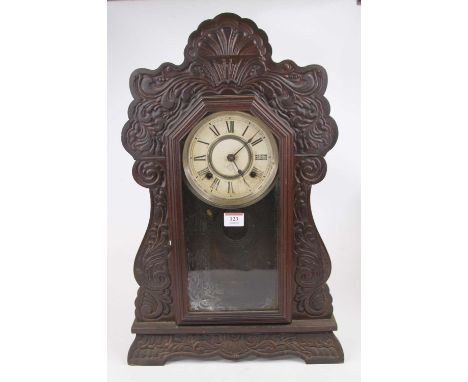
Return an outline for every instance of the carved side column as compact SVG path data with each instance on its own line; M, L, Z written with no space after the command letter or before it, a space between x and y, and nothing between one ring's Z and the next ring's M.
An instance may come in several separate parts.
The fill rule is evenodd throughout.
M330 317L332 313L332 298L326 283L331 271L331 265L330 258L313 220L310 203L311 186L321 181L326 173L326 163L323 157L315 156L296 156L295 163L295 194L294 217L295 254L296 268L294 277L296 286L294 299L295 303L295 309L294 314L295 318L320 317Z
M172 302L171 291L171 279L169 271L169 257L170 249L167 216L167 196L165 159L137 160L133 167L133 175L137 183L144 187L149 188L151 199L151 210L149 226L136 256L134 267L135 278L140 287L135 302L135 316L138 321L148 321L167 320L173 317L171 306Z

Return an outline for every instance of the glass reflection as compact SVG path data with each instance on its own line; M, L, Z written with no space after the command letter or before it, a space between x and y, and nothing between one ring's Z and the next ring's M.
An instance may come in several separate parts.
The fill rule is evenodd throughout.
M244 213L244 227L224 227L224 212L233 212L233 210L224 210L207 205L194 196L184 184L184 222L187 258L189 310L199 312L262 310L278 310L277 286L278 282L277 259L277 212L279 188L278 183L262 200L251 206L234 210Z

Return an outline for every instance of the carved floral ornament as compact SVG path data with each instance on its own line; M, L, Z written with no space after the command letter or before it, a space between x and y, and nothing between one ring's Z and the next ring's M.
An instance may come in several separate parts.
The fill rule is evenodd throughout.
M327 84L327 76L325 70L319 65L300 67L290 60L274 63L271 58L272 50L265 33L257 28L253 21L231 14L221 14L214 19L203 22L190 37L184 53L185 57L184 62L180 65L165 63L155 70L138 69L131 75L130 86L134 99L129 108L129 120L122 131L122 140L125 148L135 159L164 156L166 147L163 135L167 130L175 128L178 115L189 107L198 97L224 94L243 95L256 94L280 116L288 121L295 132L294 153L304 155L324 156L335 144L338 134L336 124L329 115L330 107L323 95Z
M132 346L129 353L129 364L144 365L163 365L168 359L186 356L192 356L204 358L212 358L218 356L232 360L237 360L251 356L264 357L275 357L293 354L302 358L308 363L321 362L340 362L343 358L342 348L335 336L331 333L299 334L294 335L288 334L233 334L191 335L179 336L175 335L153 336L138 336Z

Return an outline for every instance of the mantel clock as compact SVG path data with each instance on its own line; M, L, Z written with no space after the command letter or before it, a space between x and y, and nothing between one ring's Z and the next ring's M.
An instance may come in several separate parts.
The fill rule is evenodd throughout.
M175 357L220 357L235 360L250 356L269 357L292 355L300 357L308 363L337 363L343 361L343 351L333 332L337 327L332 312L332 299L326 283L331 271L330 259L312 218L309 201L311 186L324 178L326 170L325 155L335 144L338 134L336 123L329 115L329 104L324 97L327 81L326 71L319 65L300 67L290 60L274 63L271 58L272 50L265 33L250 20L226 13L204 22L190 35L181 66L165 62L157 70L138 69L131 75L130 87L134 100L128 109L129 120L123 128L122 141L125 148L134 158L133 175L137 183L150 190L151 210L149 225L135 259L134 272L139 287L135 303L135 319L131 331L137 335L129 350L128 363L134 365L161 365Z

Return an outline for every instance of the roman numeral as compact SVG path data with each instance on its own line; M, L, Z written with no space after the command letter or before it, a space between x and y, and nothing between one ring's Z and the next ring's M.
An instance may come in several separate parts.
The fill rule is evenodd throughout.
M255 160L267 160L267 154L255 154Z
M197 140L197 142L208 145L210 144L206 142L201 140Z
M249 123L242 134L242 136L244 136L250 126L250 123Z
M228 181L228 193L234 193L233 186L231 181Z
M202 170L198 171L198 175L201 177L205 176L209 171L208 167Z
M215 178L212 183L210 187L211 187L212 191L213 189L217 190L220 182L220 179L219 178Z
M226 123L226 125L228 133L234 133L234 121L225 121Z
M219 136L220 134L215 125L210 125L209 128L215 135L215 136Z
M263 139L265 138L261 137L257 139L250 144L253 146L254 146L262 141L263 141Z
M196 156L192 159L195 161L206 161L206 157L208 156L205 155L199 155L201 156Z

